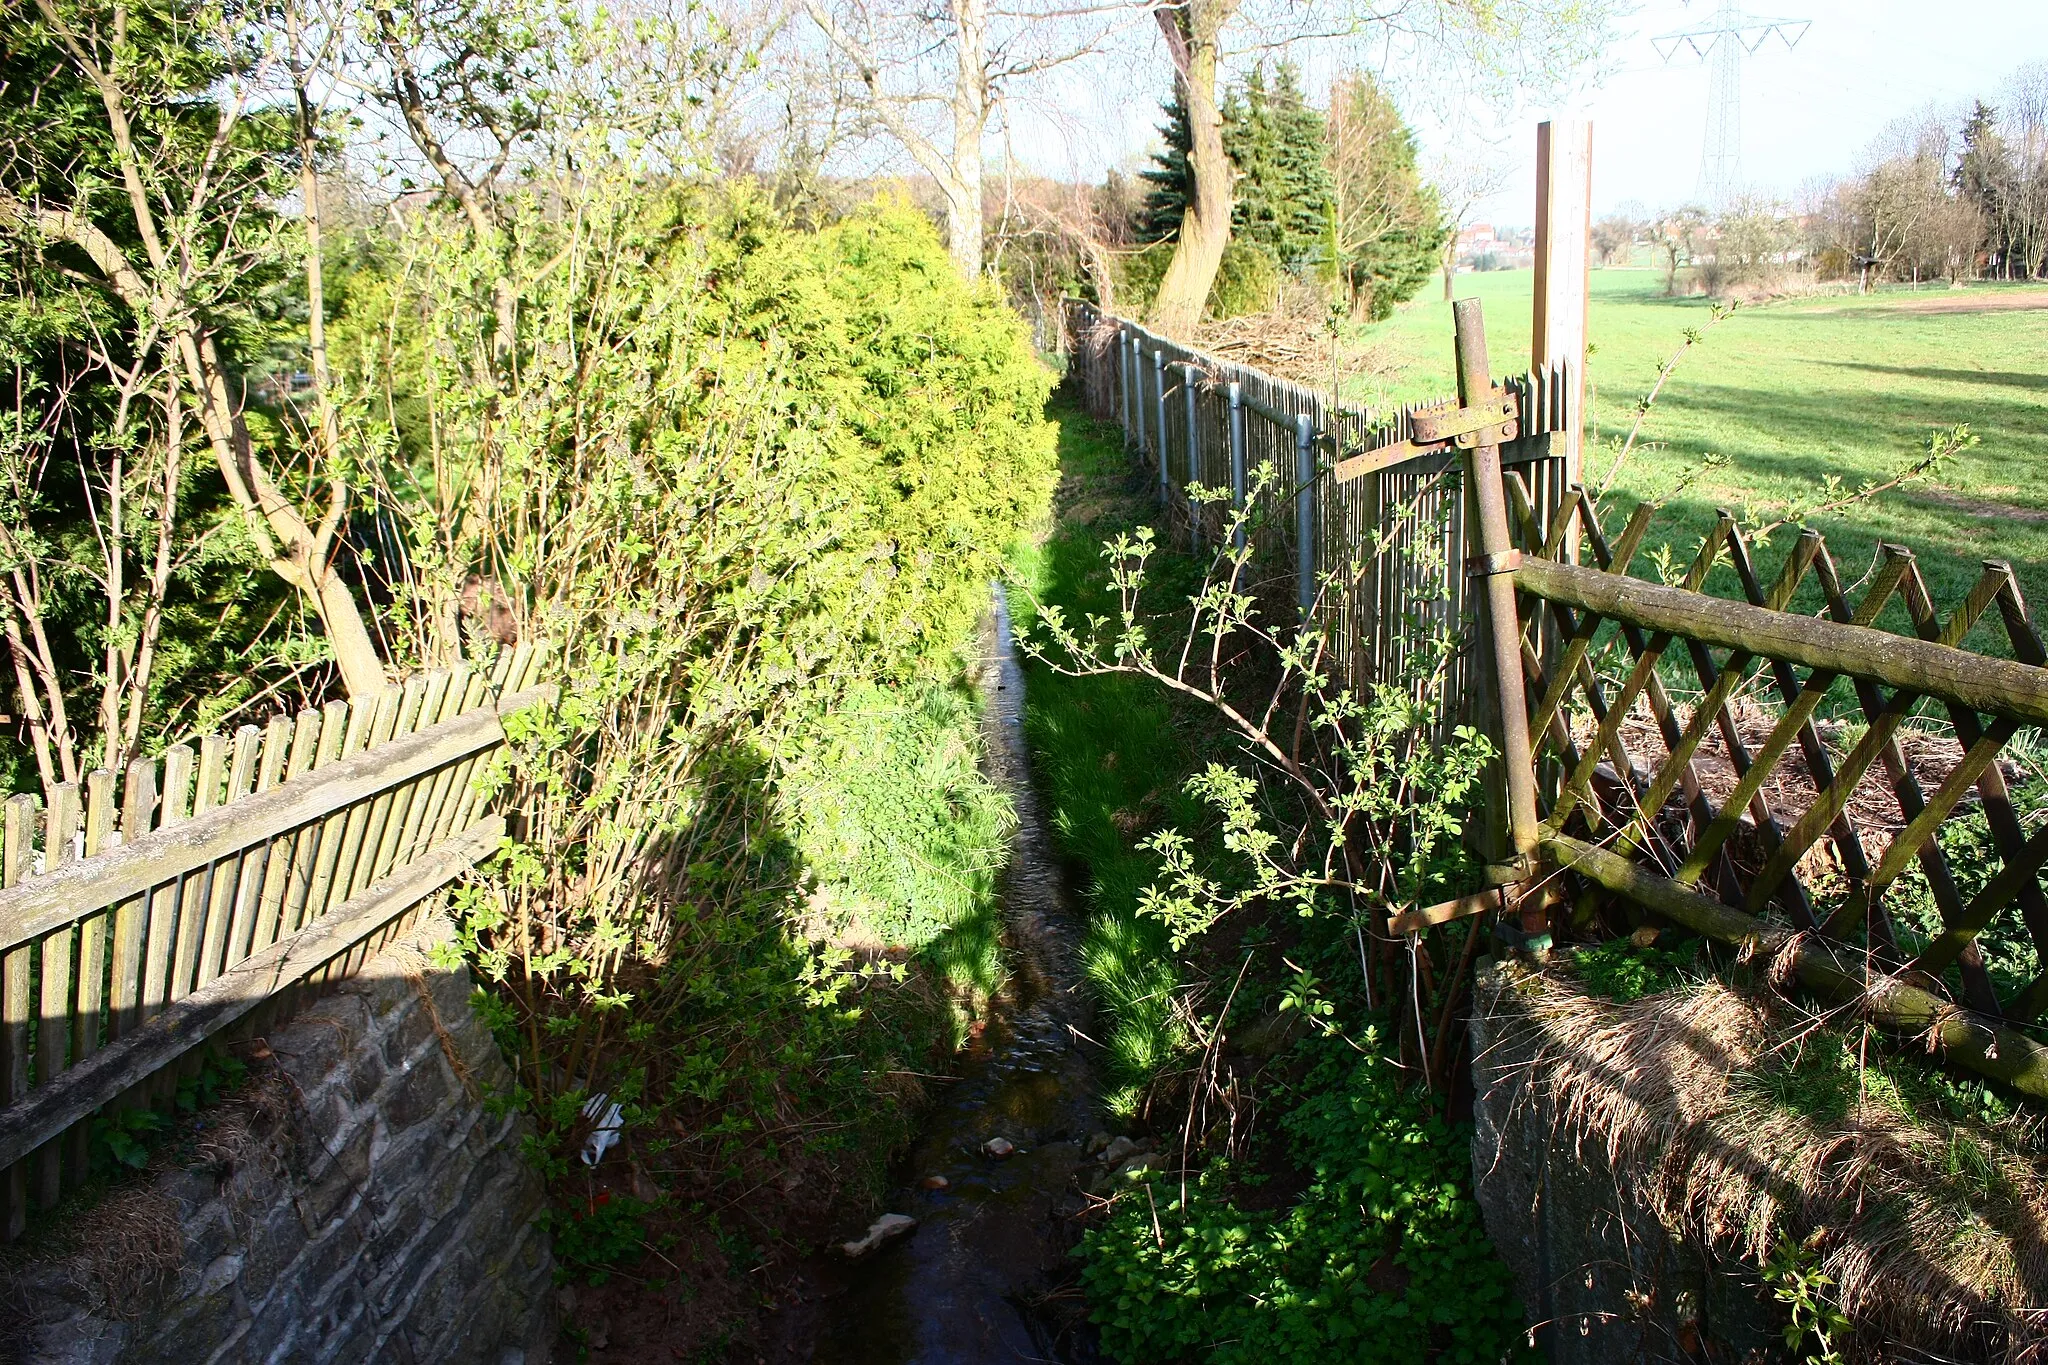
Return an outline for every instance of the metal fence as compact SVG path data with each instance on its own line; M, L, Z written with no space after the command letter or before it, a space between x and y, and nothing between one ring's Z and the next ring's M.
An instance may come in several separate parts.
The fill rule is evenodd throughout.
M500 718L551 697L554 688L538 683L545 650L528 645L505 650L486 672L464 666L417 676L375 697L305 711L133 762L119 779L105 770L53 788L46 803L26 794L5 801L0 888L0 1242L20 1236L30 1207L50 1208L87 1178L89 1120L103 1108L148 1105L176 1086L207 1040L304 986L351 975L383 941L404 930L421 902L495 850L506 826L475 781L505 740Z
M1231 490L1231 508L1242 507L1256 468L1270 466L1291 513L1265 522L1257 549L1292 567L1297 609L1325 629L1351 687L1404 678L1412 656L1445 635L1464 638L1473 607L1464 566L1471 552L1461 463L1455 452L1423 451L1366 469L1361 455L1410 438L1415 414L1451 400L1374 413L1333 402L1330 396L1246 366L1207 356L1077 300L1068 300L1066 326L1072 374L1092 416L1121 424L1128 440L1155 472L1170 527L1198 547L1222 534L1228 514L1222 504L1197 505L1186 496L1189 485ZM1554 453L1552 436L1569 428L1571 387L1565 362L1499 381L1513 399L1520 435L1502 447L1502 463L1515 467L1530 491L1543 528L1567 498L1569 477L1560 439ZM1467 644L1451 658L1446 695L1475 696L1474 654Z

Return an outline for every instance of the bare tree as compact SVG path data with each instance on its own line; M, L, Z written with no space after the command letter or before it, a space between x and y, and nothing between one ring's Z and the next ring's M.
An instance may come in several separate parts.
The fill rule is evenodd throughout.
M1929 220L1939 213L1948 195L1948 135L1940 119L1931 114L1895 122L1872 148L1870 163L1857 186L1856 201L1861 240L1860 289L1867 291L1872 270L1883 272L1912 268L1916 263L1912 247L1929 232Z
M176 111L131 84L149 74L124 57L129 12L123 4L87 16L66 13L55 0L36 0L45 27L98 100L109 159L135 247L126 246L81 202L56 204L45 198L32 173L17 183L0 183L0 225L39 245L60 243L77 253L79 279L119 301L136 336L159 348L166 371L162 401L180 416L192 411L250 536L269 567L311 601L323 625L350 695L368 695L385 686L384 670L352 591L335 567L334 554L347 503L346 484L336 471L322 471L328 499L316 522L308 519L256 455L208 310L227 278L266 263L276 244L242 215L272 170L236 144L256 79L227 80L213 127L196 140L177 121ZM215 30L193 38L233 46L242 36ZM10 147L18 167L33 167L36 150ZM153 386L147 378L134 384L137 395Z
M2002 225L2012 261L2020 274L2037 278L2048 272L2048 62L2034 62L2022 67L2007 80L1999 96L1998 121L2010 165L2008 181L2000 197Z
M1218 80L1223 28L1238 11L1240 0L1187 0L1184 5L1156 8L1153 13L1173 64L1176 88L1187 113L1190 137L1188 160L1192 184L1173 253L1147 318L1151 326L1170 335L1189 335L1198 322L1230 238L1233 201L1231 166L1223 141L1223 120L1218 99Z
M1473 222L1480 205L1502 191L1511 179L1513 162L1499 143L1465 135L1450 142L1431 160L1427 178L1437 192L1450 230L1444 245L1441 264L1444 300L1449 301L1453 294L1453 282L1459 238Z
M1189 159L1193 184L1187 214L1149 320L1154 327L1185 333L1199 318L1229 240L1232 169L1222 146L1222 123L1217 104L1219 65L1225 55L1226 30L1244 29L1252 47L1302 40L1353 44L1378 53L1379 64L1403 63L1416 71L1439 70L1455 75L1460 94L1477 93L1506 101L1553 82L1595 56L1620 5L1616 0L1295 0L1184 0L1182 4L1152 8L1174 67L1177 89L1188 108L1192 142Z
M936 184L944 209L950 254L965 277L981 275L985 264L984 144L1008 87L1100 50L1110 34L1130 21L1128 12L1114 2L1067 4L1059 0L1030 0L1010 8L984 0L951 0L928 9L894 6L872 0L801 0L805 11L847 69L859 108Z
M1599 253L1602 266L1628 265L1634 247L1641 238L1646 227L1647 212L1639 202L1631 201L1617 207L1592 225L1593 246Z
M1679 268L1694 264L1700 257L1708 218L1704 209L1694 205L1687 205L1663 214L1651 230L1657 247L1664 258L1665 294L1676 294Z

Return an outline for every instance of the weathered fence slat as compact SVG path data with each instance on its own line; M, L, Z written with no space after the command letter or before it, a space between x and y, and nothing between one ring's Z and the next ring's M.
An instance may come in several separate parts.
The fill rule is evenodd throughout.
M73 863L0 894L0 946L7 946L76 918L76 896L119 900L151 888L165 869L221 856L259 841L269 841L354 802L386 793L394 771L405 773L409 785L414 776L503 742L498 713L541 703L545 688L529 688L492 708L482 709L393 741L386 746L334 764L321 781L273 787L163 831L150 843L119 846L87 864Z
M5 1164L80 1123L99 1106L98 1096L126 1091L242 1017L315 968L348 951L494 851L505 830L503 816L492 816L346 903L308 929L260 949L201 990L180 999L140 1029L78 1066L72 1086L42 1088L0 1112L0 1164Z
M29 1086L32 961L32 948L25 944L0 953L0 1104L12 1105L27 1094ZM37 802L29 795L12 796L4 804L4 826L0 826L0 891L15 885L30 867ZM20 1159L0 1167L0 1240L10 1241L21 1236L29 1209L27 1161Z
M160 1011L174 990L176 935L183 910L185 887L203 879L204 869L197 869L160 887L151 906L149 934L146 949L142 1015L145 1020ZM160 795L159 827L171 827L188 819L194 753L188 745L178 745L166 750L163 762L163 789Z
M71 1061L74 930L67 924L46 934L39 943L40 993L34 1064L35 1085L48 1085L67 1068ZM80 817L79 794L76 784L68 782L54 786L46 813L44 859L55 875L62 875L64 866L72 860ZM62 1153L53 1141L37 1154L35 1201L38 1208L52 1208L61 1197L63 1174Z
M524 645L501 651L488 670L464 666L409 680L378 695L242 727L232 739L213 734L127 766L116 801L116 774L100 771L50 790L47 810L26 795L5 801L0 874L0 1241L20 1236L32 1208L50 1208L85 1176L87 1117L109 1106L154 1103L198 1065L197 1044L258 1008L287 1007L303 983L349 974L433 892L495 850L505 829L476 782L505 740L499 717L550 700L554 689L539 682L544 649Z

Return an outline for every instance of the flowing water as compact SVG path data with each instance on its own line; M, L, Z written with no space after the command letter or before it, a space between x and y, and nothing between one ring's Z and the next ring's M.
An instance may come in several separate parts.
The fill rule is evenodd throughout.
M973 1365L1093 1359L1082 1334L1068 1330L1079 1318L1072 1296L1050 1297L1067 1272L1067 1217L1080 1206L1072 1181L1088 1139L1102 1124L1092 1069L1082 1051L1086 1020L1075 937L1060 868L1035 800L1022 724L1023 687L1004 595L996 588L992 658L982 677L989 775L1010 794L1018 818L1002 895L1012 986L927 1117L924 1130L899 1167L888 1210L917 1218L916 1230L841 1272L843 1289L825 1305L812 1358L827 1365ZM985 1144L997 1137L1015 1145L1015 1154L1000 1160L984 1153Z

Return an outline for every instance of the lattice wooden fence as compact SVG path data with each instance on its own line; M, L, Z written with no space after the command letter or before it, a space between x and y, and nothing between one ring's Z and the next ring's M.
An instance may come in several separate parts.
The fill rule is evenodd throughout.
M19 1237L31 1207L49 1208L87 1177L89 1119L104 1107L147 1104L175 1086L205 1040L299 988L350 975L383 943L406 929L421 902L494 850L506 827L475 782L504 740L500 718L553 696L541 679L546 650L525 644L502 652L488 671L462 667L419 675L368 701L336 702L134 762L119 779L105 770L54 789L47 804L25 794L6 800L0 862L0 1230L0 1241Z
M1820 534L1803 532L1779 572L1766 583L1740 528L1724 513L1676 587L1628 574L1654 516L1640 504L1611 545L1592 515L1582 517L1593 561L1583 566L1559 562L1563 539L1539 534L1519 484L1509 477L1523 556L1514 574L1527 622L1548 618L1566 644L1548 670L1524 644L1533 758L1551 768L1541 790L1537 842L1544 858L1587 882L1715 939L1776 955L1810 984L1902 1029L1932 1032L1951 1059L2048 1098L2048 1051L2014 1027L2037 1023L2048 1004L2048 972L2000 996L1976 939L2002 912L2017 911L2042 960L2048 962L2048 910L2038 872L2048 859L2048 829L2024 831L1997 759L2019 732L2048 723L2048 659L2009 564L1988 562L1973 590L1944 617L1936 606L1909 550L1885 544L1866 586L1853 596ZM1982 808L2001 866L1966 900L1936 833L1967 801ZM1959 754L1929 791L1899 741L1908 720L1927 710L1951 725ZM1938 931L1899 922L1887 904L1903 873L1917 862L1940 915ZM1825 699L1846 684L1867 728L1837 757L1814 723ZM1861 828L1851 800L1875 766L1896 806L1896 828ZM1994 605L2012 658L1959 647ZM1762 738L1739 723L1737 699L1761 689L1775 700ZM1653 760L1622 742L1624 723L1646 712L1664 752ZM1734 780L1716 800L1702 766L1702 746L1713 735ZM1685 710L1674 704L1662 678L1674 653L1700 694ZM1715 565L1731 566L1746 600L1732 602L1701 591ZM1826 606L1818 619L1788 609L1797 590L1812 579ZM1601 642L1618 651L1622 680L1611 689L1591 657ZM1875 625L1893 600L1902 601L1914 633L1905 637ZM1835 873L1816 886L1814 863ZM1802 780L1777 780L1793 764ZM1824 838L1830 858L1810 858Z
M1943 616L1907 549L1884 545L1860 595L1847 586L1821 534L1806 530L1768 581L1735 519L1723 513L1677 584L1630 575L1656 512L1639 504L1611 543L1584 488L1546 505L1520 470L1503 467L1499 443L1515 433L1505 390L1485 383L1483 324L1475 301L1457 305L1460 393L1457 404L1411 415L1414 439L1368 458L1405 461L1419 444L1464 463L1472 488L1477 552L1467 561L1497 691L1502 790L1515 857L1495 870L1499 887L1390 919L1397 934L1507 905L1520 909L1524 933L1592 934L1628 926L1643 911L1735 948L1873 1020L1937 1046L1948 1060L2048 1099L2048 1050L2032 1035L2048 1005L2048 971L2000 991L1977 940L2002 915L2018 916L2037 962L2048 962L2048 903L2040 877L2048 858L2048 827L2026 828L1997 761L2021 733L2048 725L2048 657L2009 564L1989 561L1967 597ZM1997 860L1966 897L1937 833L1969 803L1982 811ZM1901 742L1910 719L1947 720L1955 756L1940 772L1917 769ZM1902 925L1888 902L1917 863L1940 923ZM1838 754L1816 724L1830 695L1859 709L1864 728ZM1853 807L1876 769L1898 817L1873 831ZM2001 625L2010 657L1963 647L1985 620ZM1718 565L1731 567L1742 601L1705 591ZM1911 634L1879 628L1892 603L1901 603ZM1793 609L1807 584L1823 604L1817 616ZM1667 678L1698 688L1682 705ZM1704 763L1711 738L1720 770Z

